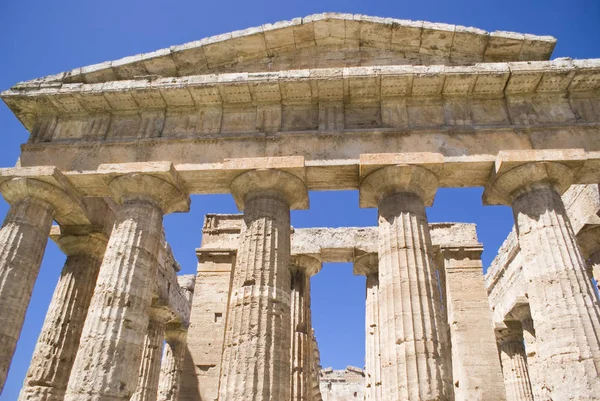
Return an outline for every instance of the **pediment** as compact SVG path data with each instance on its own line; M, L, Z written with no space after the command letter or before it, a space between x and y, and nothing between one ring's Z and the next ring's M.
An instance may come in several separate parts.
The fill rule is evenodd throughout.
M244 72L260 72L320 68L336 68L383 65L471 65L483 62L540 61L549 59L556 42L553 37L503 32L488 32L478 29L454 25L347 14L327 13L314 15L224 34L169 48L85 67L41 79L45 82L80 83L99 83L148 77L181 77L199 75Z

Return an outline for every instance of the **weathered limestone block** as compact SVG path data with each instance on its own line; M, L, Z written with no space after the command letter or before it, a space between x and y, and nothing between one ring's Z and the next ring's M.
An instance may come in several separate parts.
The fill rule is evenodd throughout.
M130 401L156 401L159 387L159 378L161 370L161 360L163 352L163 344L165 340L165 334L167 322L174 316L172 312L162 307L151 307L150 316L147 331L144 342L144 346L139 371L138 384L135 392Z
M180 386L185 354L186 354L186 344L187 332L184 327L179 325L168 325L165 334L166 340L162 358L158 390L157 401L179 401Z
M424 205L431 205L438 183L435 174L427 168L405 164L380 168L365 176L361 184L361 207L379 207L379 310L382 398L389 401L402 400L429 401L446 399L442 378L442 349L447 349L447 344L441 344L440 330L445 330L446 326L442 316L436 271L431 260L431 241ZM364 171L370 166L365 162Z
M54 401L63 401L72 367L77 353L81 334L107 244L107 239L104 233L98 232L85 235L77 235L61 234L59 228L54 226L51 236L66 255L67 259L56 287L24 383L19 400Z
M42 259L55 212L69 212L68 196L59 188L46 182L28 178L13 178L0 184L0 191L11 207L0 230L0 394L4 385L21 330Z
M454 383L454 396L456 401L492 400L501 401L507 399L502 379L502 372L497 352L496 338L484 280L480 256L483 249L476 241L469 247L443 247L440 252L444 260L447 317L450 328L450 335L452 354L452 379Z
M378 259L377 254L366 254L355 261L354 266L354 274L361 274L366 276L365 325L366 323L365 350L365 400L378 401L382 401L381 394L381 361L379 317L379 278Z
M290 265L290 208L307 207L308 200L306 187L302 179L291 173L273 169L258 169L244 172L233 180L231 186L232 193L239 207L244 210L244 220L233 278L226 329L219 395L220 401L267 400L273 399L284 400L290 398L290 292L291 288Z
M292 342L291 349L291 401L311 401L311 383L310 378L312 368L311 364L313 355L312 350L312 328L310 290L310 277L321 270L321 262L313 257L303 256L292 257L291 268L291 338Z
M192 307L187 339L187 344L184 348L184 365L180 385L180 392L179 397L181 401L194 401L198 399L214 400L218 398L219 384L224 337L232 269L235 262L235 249L221 249L211 250L200 248L196 250L198 261L195 288L192 303ZM210 218L206 217L202 240L203 248L208 240L210 246L210 235L207 223ZM237 247L237 241L233 245L225 244L229 247Z
M110 181L109 188L120 205L96 286L82 334L80 346L73 368L65 399L69 401L88 400L129 399L135 391L145 335L148 325L152 293L152 281L158 270L158 255L162 232L162 219L164 213L187 210L189 206L189 198L181 188L170 166L167 167L166 174L156 175L133 173L118 176Z
M365 375L362 369L353 366L349 366L344 370L335 370L328 368L322 370L320 380L320 387L323 401L335 401L358 400L363 400L365 396Z
M497 161L495 172L484 196L486 202L494 204L512 204L519 241L530 309L534 324L542 375L542 399L556 399L567 400L586 399L593 400L600 399L600 340L597 334L600 330L600 308L580 250L560 196L572 183L574 172L582 163L577 163L578 153L572 150L571 159L576 162L555 162L552 153L539 153L540 162L522 162L524 155L514 152L501 152Z
M497 331L498 346L502 363L502 369L506 391L506 401L534 401L528 372L527 359L523 338L522 330L520 324L512 322L507 324L507 327Z

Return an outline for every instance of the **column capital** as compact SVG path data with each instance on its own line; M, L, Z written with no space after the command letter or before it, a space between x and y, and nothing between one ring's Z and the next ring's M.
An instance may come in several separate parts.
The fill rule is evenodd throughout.
M61 234L59 226L53 226L50 233L50 237L67 256L84 255L93 255L102 258L105 252L108 241L107 237L104 233L98 232L94 232L82 235L65 235Z
M106 164L99 166L98 172L105 175L109 191L115 200L120 204L135 201L153 202L161 208L164 214L175 212L185 212L189 210L190 198L186 188L172 164L168 162L148 163Z
M73 192L66 190L60 185L60 181L67 183L66 179L56 169L52 168L51 171L40 171L40 177L35 177L36 171L28 169L22 173L32 176L20 176L21 169L10 169L10 172L15 175L11 177L1 177L4 179L0 184L0 191L5 200L11 204L24 199L29 199L35 202L40 202L51 206L53 210L54 218L65 223L79 222L88 222L79 200Z
M308 209L309 205L308 190L304 180L294 174L285 171L274 169L257 169L244 172L233 179L230 185L232 195L239 210L244 210L245 204L248 199L258 196L271 193L275 196L281 196L289 205L290 209Z
M577 234L577 241L582 252L584 257L587 259L592 257L594 254L598 254L600 257L600 224L586 224Z
M292 273L299 271L303 271L309 277L316 274L321 270L322 266L322 261L314 257L306 255L291 255L291 269Z
M584 151L579 149L568 149L564 150L539 150L505 151L499 152L490 178L486 186L482 198L485 205L511 205L514 200L522 194L536 188L550 186L561 195L575 182L575 174L583 165L586 159Z
M154 302L150 309L149 318L150 322L155 322L161 324L166 324L171 321L177 320L179 316L177 313L168 307L163 305L158 305Z
M355 258L353 268L353 275L362 275L367 276L378 273L378 266L379 262L377 253L368 253Z
M175 322L166 324L165 337L166 342L178 342L185 341L188 332L186 326L182 324L177 322Z
M438 180L435 173L427 168L416 165L400 164L380 168L370 173L363 178L360 184L359 204L361 208L377 207L382 199L389 195L396 193L409 193L416 194L423 202L427 206L431 206L433 202L438 186Z

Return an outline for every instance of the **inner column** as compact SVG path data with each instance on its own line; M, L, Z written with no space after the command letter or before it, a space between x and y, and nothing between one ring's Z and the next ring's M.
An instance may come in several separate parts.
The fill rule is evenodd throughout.
M361 183L361 207L379 206L379 282L380 300L379 309L382 399L393 401L438 401L447 399L443 389L440 333L439 329L444 326L441 313L440 296L435 269L431 260L431 242L425 210L425 204L431 205L437 188L437 178L431 171L423 167L408 165L397 165L380 168L367 175Z
M290 308L291 279L290 270L290 207L307 207L307 190L303 181L293 174L273 169L249 170L235 178L230 187L239 207L245 211L233 279L226 328L220 387L220 401L271 400L286 400L290 398L291 353Z

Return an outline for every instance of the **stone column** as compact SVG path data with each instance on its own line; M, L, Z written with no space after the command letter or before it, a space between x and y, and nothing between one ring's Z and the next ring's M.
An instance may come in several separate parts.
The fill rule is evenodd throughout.
M311 331L311 349L312 357L311 364L312 362L311 371L311 396L310 401L323 401L322 396L320 389L320 374L321 370L320 359L320 354L318 346L314 332L314 328Z
M147 331L144 342L143 350L139 372L138 382L135 394L131 397L131 401L156 401L159 387L159 379L161 368L161 360L163 352L163 344L165 340L165 333L167 322L174 316L171 312L162 307L152 307L150 313L149 321Z
M366 322L365 349L365 400L376 401L382 401L381 394L381 371L379 321L379 289L378 266L378 258L377 254L367 254L357 259L354 263L354 275L366 275L365 324Z
M439 330L444 330L436 272L431 259L431 240L424 205L431 205L437 188L436 175L426 168L412 165L397 165L380 168L365 176L360 187L361 207L379 207L379 310L382 399L392 401L420 401L447 400L442 379L442 349L447 349L447 344L442 344Z
M235 178L230 186L239 208L244 210L244 219L233 278L227 319L220 385L220 401L271 400L286 400L290 398L291 353L290 324L290 295L291 289L290 266L290 207L307 207L307 190L303 181L295 175L278 170L250 170Z
M0 184L0 191L11 206L0 231L0 394L4 385L22 327L33 289L38 274L55 211L69 211L67 195L60 189L43 181L29 178L14 178Z
M163 353L160 374L158 392L158 401L177 401L179 398L180 383L186 349L187 330L179 324L175 325L168 325L166 332L166 342Z
M484 279L482 264L480 257L483 247L475 242L472 246L451 247L442 247L440 252L444 259L447 317L449 323L452 355L452 374L454 385L454 396L456 401L487 400L501 401L506 399L506 394L494 331L494 326Z
M51 236L67 257L46 316L19 399L19 401L31 400L40 401L61 401L64 397L73 364L79 344L81 334L107 243L106 235L100 232L83 235L60 234L60 230L56 226L57 231L53 228Z
M600 400L600 308L581 253L560 195L572 184L573 170L563 163L549 161L539 162L519 162L521 155L503 151L496 163L496 171L484 195L484 201L494 204L504 203L512 204L523 263L523 275L526 283L530 309L535 326L537 349L542 375L542 399L567 400Z
M311 400L310 392L312 387L310 381L312 354L312 330L310 292L310 277L320 271L322 262L309 256L300 255L292 257L291 282L291 336L292 340L291 353L291 401L307 401Z
M506 401L534 401L528 371L526 354L520 324L513 322L509 322L506 329L498 331L498 345L502 365L502 369L506 391Z
M119 176L110 181L109 189L120 205L96 285L69 382L65 399L69 401L90 401L130 399L136 388L145 335L148 326L152 292L152 282L157 275L158 265L157 258L161 241L163 213L186 210L189 206L189 197L181 190L171 169L166 172L162 176L135 173Z

